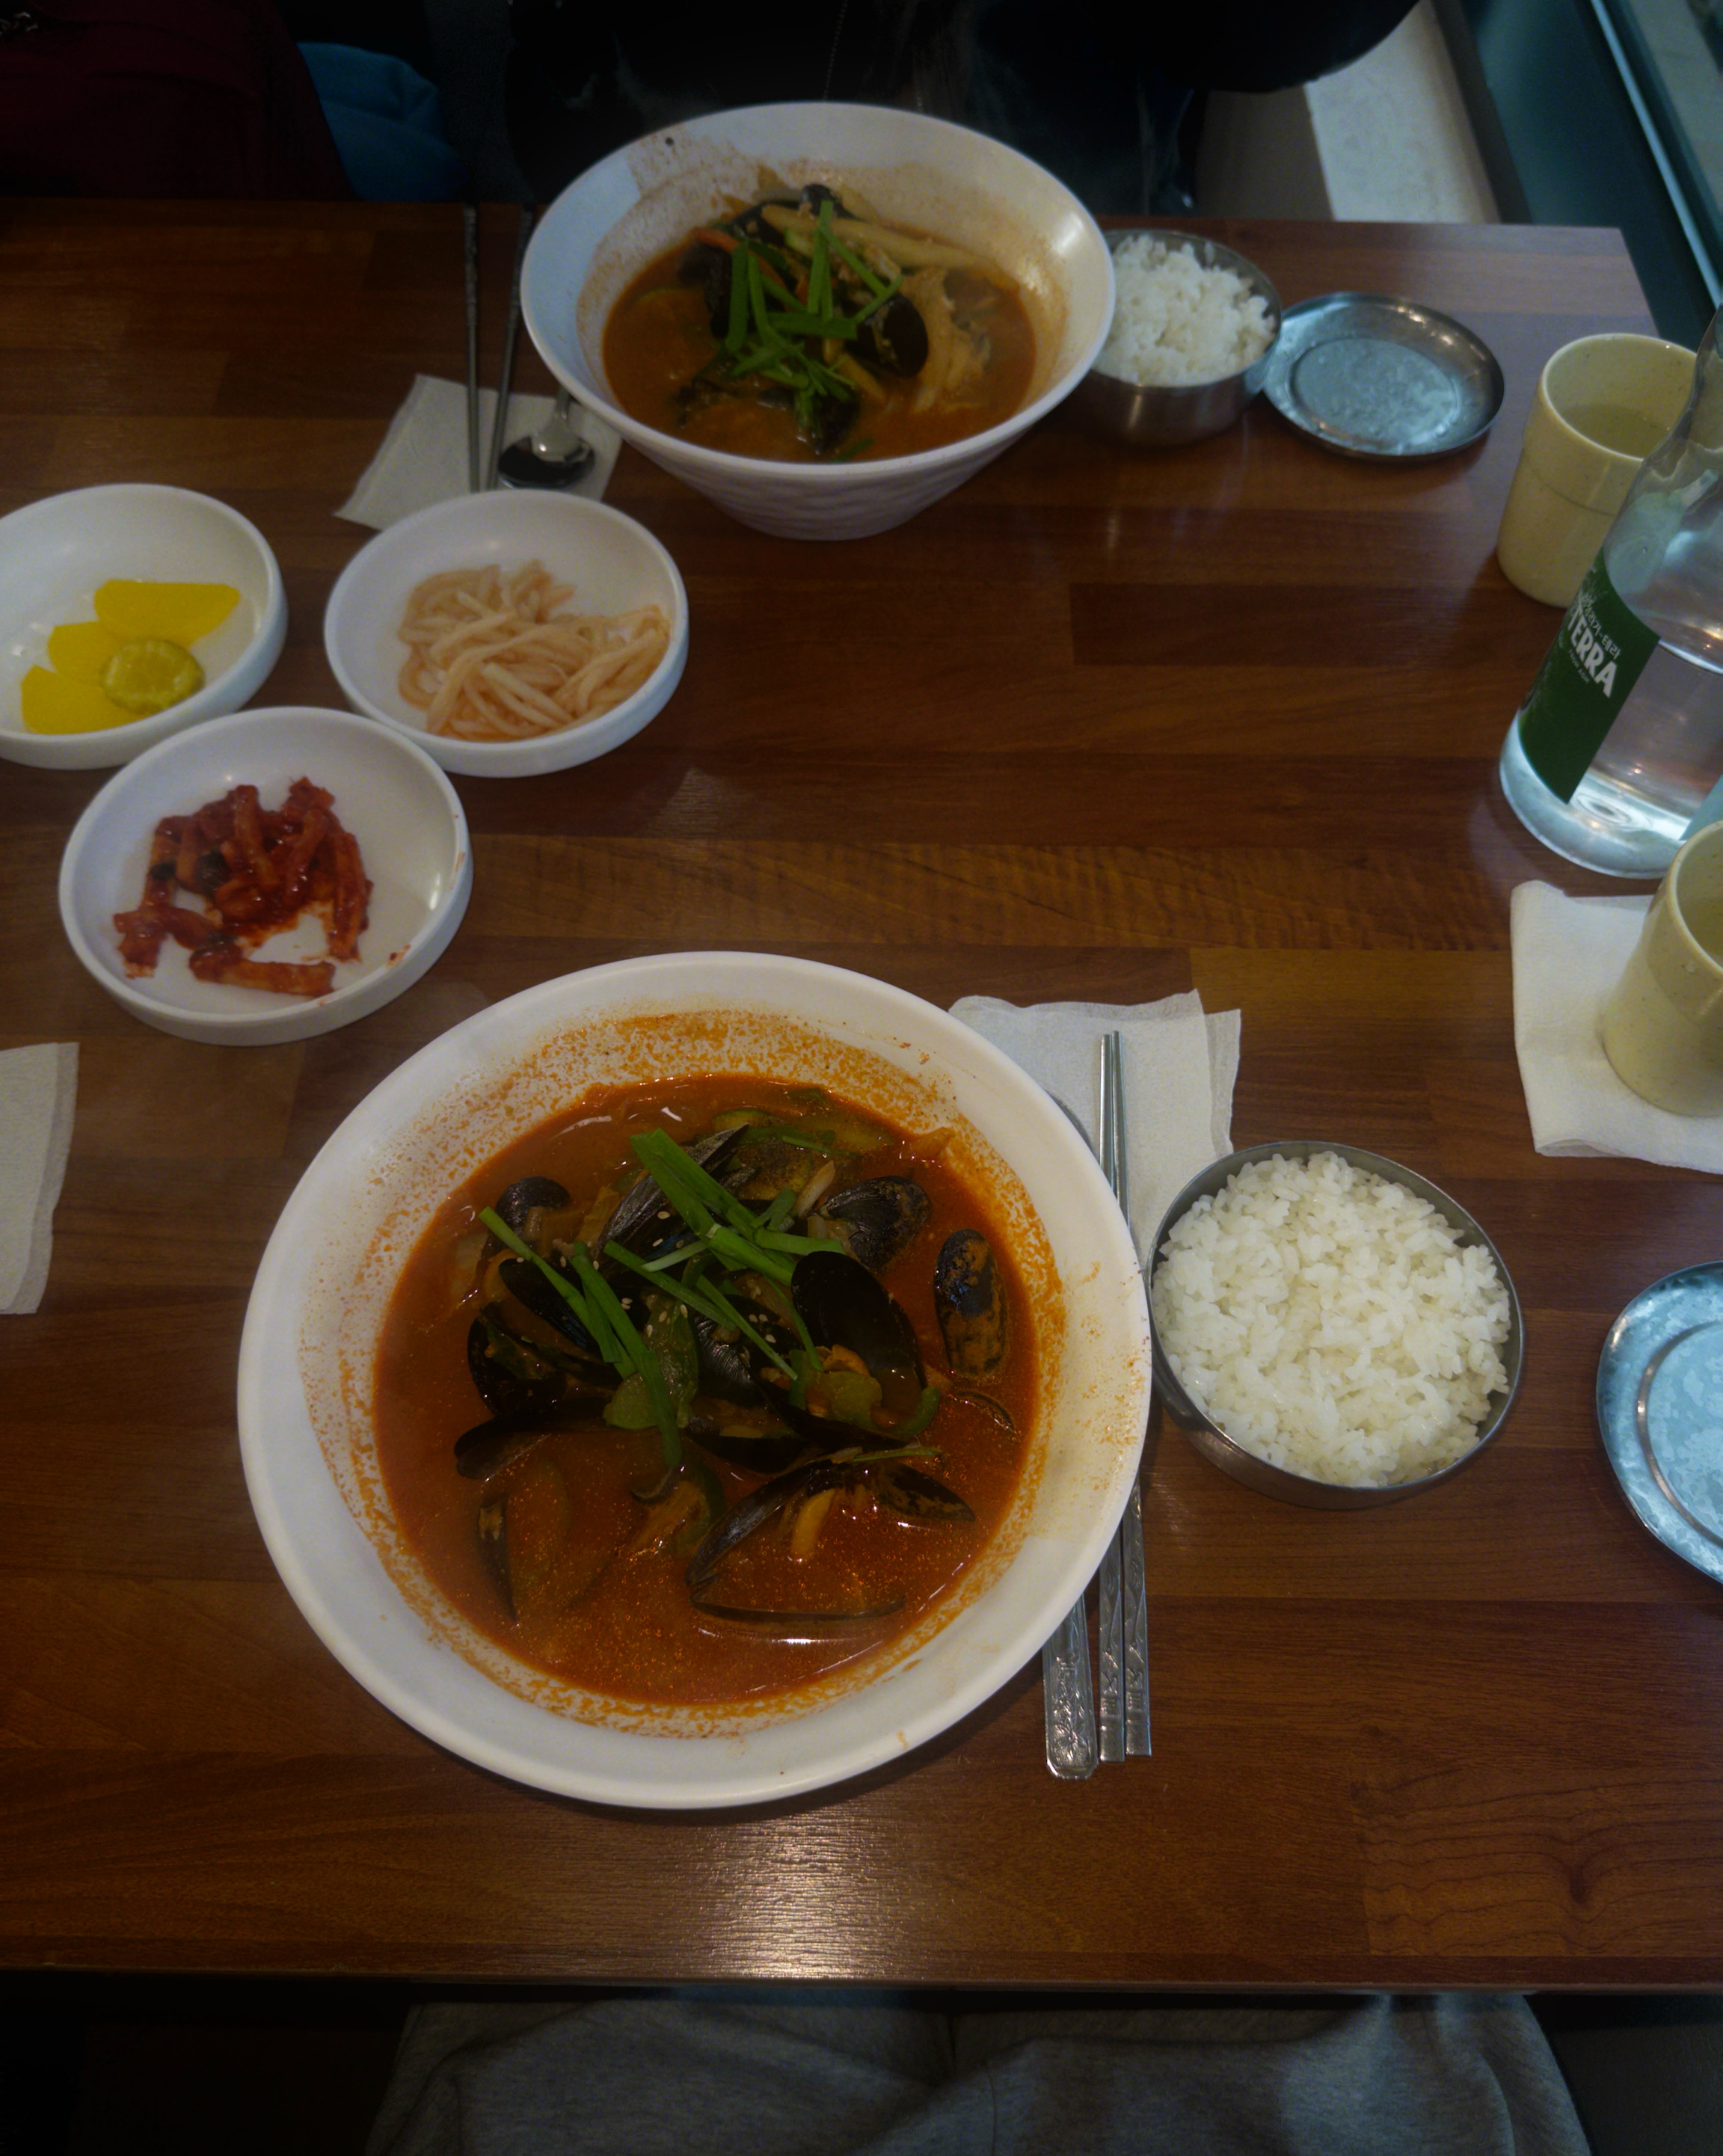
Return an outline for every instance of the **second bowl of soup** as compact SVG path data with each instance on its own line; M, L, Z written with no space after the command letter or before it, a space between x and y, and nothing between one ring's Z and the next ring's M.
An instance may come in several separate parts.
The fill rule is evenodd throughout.
M1061 182L1003 144L918 114L871 107L791 104L709 116L627 146L586 172L547 212L528 252L522 305L533 340L558 377L644 453L746 523L782 536L839 538L890 529L960 485L1061 401L1081 381L1111 321L1110 258L1094 220Z

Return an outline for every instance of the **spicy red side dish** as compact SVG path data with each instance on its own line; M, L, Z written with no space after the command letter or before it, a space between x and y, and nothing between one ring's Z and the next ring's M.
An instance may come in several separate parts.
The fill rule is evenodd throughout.
M256 787L241 784L187 816L167 816L156 826L139 906L114 917L128 975L153 973L163 941L169 937L187 949L193 977L305 997L326 995L334 985L333 962L356 959L371 890L356 840L336 816L332 795L303 777L294 783L279 809L262 808ZM297 921L307 909L322 915L329 957L310 962L259 961L248 953ZM177 902L182 889L203 901L200 912Z

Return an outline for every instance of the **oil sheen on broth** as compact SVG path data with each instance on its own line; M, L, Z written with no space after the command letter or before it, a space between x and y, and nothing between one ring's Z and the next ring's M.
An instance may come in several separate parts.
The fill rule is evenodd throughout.
M605 331L604 368L622 408L652 427L715 449L778 461L869 459L911 454L972 435L1009 417L1027 396L1034 363L1034 334L1016 284L992 261L930 235L884 223L858 198L815 186L756 203L711 225L696 227L638 274L613 307Z
M907 1132L815 1089L715 1076L653 1088L604 1089L517 1142L453 1196L419 1241L392 1299L379 1348L375 1398L379 1461L399 1526L436 1584L474 1625L527 1662L601 1695L644 1704L741 1703L779 1696L880 1648L951 1593L1007 1516L1033 1425L1036 1375L1032 1330L1018 1273L983 1197L950 1166L942 1134ZM574 1342L556 1290L478 1220L486 1207L569 1277L593 1255L665 1383L685 1465L674 1476L646 1388ZM720 1268L641 1170L634 1141L705 1161L736 1219L754 1224ZM751 1341L648 1285L608 1245L701 1298L715 1291L801 1382L797 1387ZM771 1280L740 1262L752 1249L777 1269Z

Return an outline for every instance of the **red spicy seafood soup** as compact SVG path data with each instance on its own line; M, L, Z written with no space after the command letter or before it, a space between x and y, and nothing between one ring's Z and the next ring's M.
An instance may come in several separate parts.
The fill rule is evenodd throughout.
M392 1296L378 1348L375 1394L378 1460L400 1529L438 1587L474 1626L531 1666L618 1702L678 1706L769 1701L881 1650L951 1596L1011 1511L1034 1423L1037 1380L1033 1334L1021 1279L985 1196L951 1164L945 1132L904 1130L821 1089L715 1076L598 1090L511 1145L456 1191L418 1241Z

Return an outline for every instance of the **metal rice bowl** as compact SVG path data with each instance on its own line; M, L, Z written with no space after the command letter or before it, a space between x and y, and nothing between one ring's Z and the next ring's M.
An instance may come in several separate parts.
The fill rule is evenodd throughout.
M1510 1301L1509 1332L1500 1351L1507 1377L1505 1389L1490 1395L1489 1412L1472 1446L1457 1460L1426 1476L1390 1486L1364 1486L1326 1482L1274 1465L1233 1438L1191 1398L1171 1368L1156 1327L1152 1343L1155 1392L1167 1415L1208 1460L1242 1483L1263 1494L1315 1509L1360 1509L1397 1502L1444 1483L1470 1464L1496 1438L1515 1400L1523 1373L1525 1341L1523 1315L1515 1287L1496 1247L1474 1218L1453 1198L1418 1174L1385 1158L1352 1145L1330 1140L1304 1139L1269 1142L1236 1151L1201 1172L1176 1196L1157 1227L1146 1270L1151 1281L1168 1233L1199 1199L1215 1196L1243 1167L1276 1156L1298 1163L1329 1152L1423 1199L1458 1231L1461 1247L1481 1247L1489 1252Z

